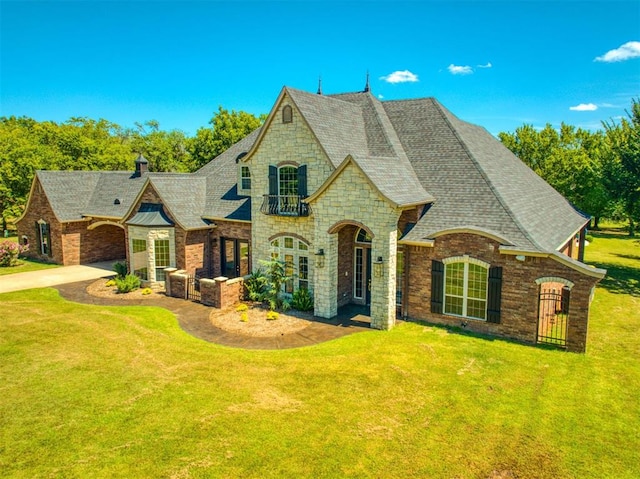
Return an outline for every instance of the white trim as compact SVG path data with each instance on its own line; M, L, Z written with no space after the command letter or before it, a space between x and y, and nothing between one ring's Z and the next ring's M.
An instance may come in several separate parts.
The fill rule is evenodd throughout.
M535 280L536 284L539 285L550 282L564 284L570 291L574 286L575 284L571 281L564 278L558 277L542 277Z
M466 318L481 321L487 321L489 270L490 264L476 258L473 258L467 255L444 258L443 261L445 265L443 276L443 314L446 315ZM451 297L462 298L462 314L457 314L446 311L447 307L447 264L463 263L464 267L463 274L463 292L462 296L450 295ZM484 300L477 298L469 298L469 265L471 264L482 267L486 270L485 295ZM468 315L467 307L469 299L480 301L484 301L484 318L473 317Z
M464 262L477 265L486 268L484 269L489 269L490 263L485 262L479 259L471 257L468 255L459 256L451 257L443 259L443 263L446 264L457 262Z

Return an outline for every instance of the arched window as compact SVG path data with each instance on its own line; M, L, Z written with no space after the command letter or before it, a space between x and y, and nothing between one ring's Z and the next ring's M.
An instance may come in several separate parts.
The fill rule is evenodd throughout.
M444 313L486 320L488 266L478 261L470 261L472 258L464 257L462 258L453 258L449 261L445 260L445 280Z
M283 286L283 293L291 294L298 289L308 289L310 273L309 268L309 258L308 254L309 247L308 243L301 239L288 236L282 236L271 241L271 258L285 262L285 275L290 278Z
M290 105L286 105L283 107L282 114L282 122L285 123L291 123L292 121L292 108Z
M372 241L371 235L363 228L361 228L357 231L356 238L356 242L359 243L371 243Z

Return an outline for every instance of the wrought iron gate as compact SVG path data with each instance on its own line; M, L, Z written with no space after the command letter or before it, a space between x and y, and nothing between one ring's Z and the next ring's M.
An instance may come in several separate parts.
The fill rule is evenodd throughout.
M200 280L199 276L189 275L187 281L187 299L198 302L201 300L200 285Z
M541 290L539 296L539 306L538 323L537 342L547 344L565 347L567 342L567 330L569 306L569 288L564 288L559 292L556 290Z

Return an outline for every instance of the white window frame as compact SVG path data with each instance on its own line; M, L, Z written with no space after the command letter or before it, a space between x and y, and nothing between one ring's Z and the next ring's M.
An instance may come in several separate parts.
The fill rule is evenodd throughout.
M288 235L275 237L270 243L271 249L271 258L276 260L283 261L286 256L292 257L292 263L285 266L286 269L293 272L290 291L286 291L287 284L283 285L283 293L288 294L292 294L300 288L300 282L306 283L307 289L311 289L311 281L312 273L311 268L312 263L309 257L310 246L309 243L299 238ZM307 258L307 278L300 278L299 275L300 258ZM285 244L292 240L292 247L287 247Z
M489 272L490 264L481 260L464 255L465 256L459 256L447 258L443 260L444 265L443 286L443 314L453 316L462 317L475 320L486 321L487 317L488 294L489 280ZM484 298L479 298L469 297L469 265L480 266L486 270L486 278L484 292ZM463 263L463 289L462 296L456 295L447 295L447 265ZM468 303L469 299L477 301L484 301L484 317L470 316L468 313ZM462 298L462 315L447 311L448 304L447 297Z

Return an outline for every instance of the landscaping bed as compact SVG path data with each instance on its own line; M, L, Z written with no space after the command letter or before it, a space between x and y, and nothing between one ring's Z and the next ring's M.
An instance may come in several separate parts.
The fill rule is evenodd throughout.
M216 309L211 311L210 320L213 325L226 331L247 336L258 337L272 337L295 333L305 329L313 318L313 314L291 310L287 312L276 312L276 319L268 319L270 309L261 303L246 302L241 304L246 306L246 310L242 307L234 306L221 311Z

